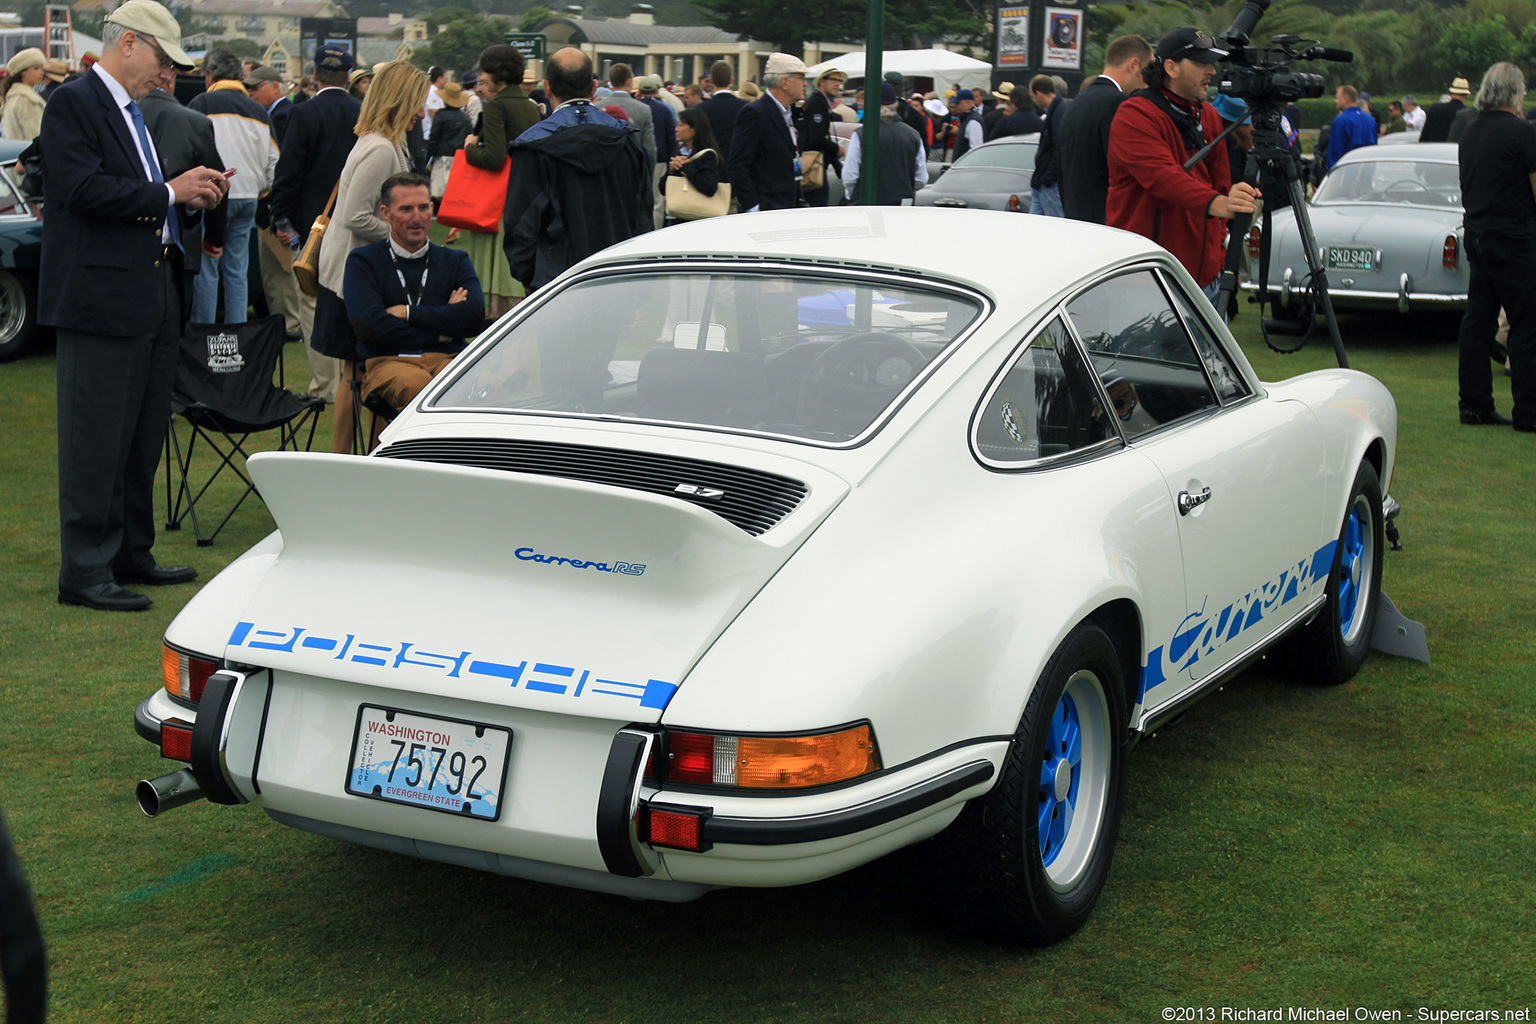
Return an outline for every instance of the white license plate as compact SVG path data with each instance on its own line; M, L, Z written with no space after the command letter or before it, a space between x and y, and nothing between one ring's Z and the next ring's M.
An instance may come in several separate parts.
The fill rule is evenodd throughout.
M359 711L346 787L347 793L486 820L497 820L501 812L511 734L510 729L453 719L420 715L377 706L361 705Z
M1351 246L1330 246L1327 250L1327 269L1373 271L1378 269L1375 249L1371 247Z

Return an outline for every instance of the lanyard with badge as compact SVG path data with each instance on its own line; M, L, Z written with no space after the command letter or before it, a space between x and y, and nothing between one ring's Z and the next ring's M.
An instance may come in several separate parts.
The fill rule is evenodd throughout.
M430 265L424 260L422 275L417 296L413 298L405 277L399 265L399 258L391 244L390 252L392 263L397 277L405 294L407 308L421 304L421 299L424 295L430 269ZM404 351L397 354L402 358L419 358L422 354L422 350L408 352Z

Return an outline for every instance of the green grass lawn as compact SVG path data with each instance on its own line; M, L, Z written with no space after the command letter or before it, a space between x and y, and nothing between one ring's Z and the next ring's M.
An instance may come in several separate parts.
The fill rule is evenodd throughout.
M922 879L903 855L800 889L720 891L685 906L634 902L393 856L282 828L256 810L198 803L150 821L135 808L133 782L169 768L132 730L132 708L159 683L160 634L196 587L161 589L147 614L108 614L58 607L53 359L49 353L0 368L0 471L5 498L0 535L0 800L28 869L49 943L54 1022L530 1021L801 1022L1160 1021L1166 1008L1360 1007L1381 1010L1524 1008L1536 1001L1536 766L1532 679L1536 590L1531 569L1536 437L1457 424L1454 320L1387 315L1343 322L1353 364L1387 382L1398 400L1401 430L1393 492L1402 502L1403 551L1387 554L1384 588L1407 615L1427 624L1433 665L1375 655L1348 686L1320 691L1251 670L1131 753L1120 846L1106 890L1087 928L1059 947L1036 951L966 940L938 927L920 911ZM211 548L196 548L190 530L161 535L160 561L196 565L205 580L272 527L264 508L252 501ZM1333 364L1325 339L1288 358L1266 351L1247 306L1235 328L1267 380ZM288 382L303 382L302 354L289 345ZM1508 379L1498 375L1498 407L1509 410ZM314 447L328 450L328 421Z

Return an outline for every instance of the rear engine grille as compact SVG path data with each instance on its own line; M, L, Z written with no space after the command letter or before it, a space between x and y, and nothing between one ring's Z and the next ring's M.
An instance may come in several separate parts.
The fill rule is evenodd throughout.
M396 442L376 452L378 457L477 467L493 470L560 477L644 491L688 501L718 515L754 537L767 531L797 507L808 491L803 482L756 470L682 457L558 443L519 440L450 438Z

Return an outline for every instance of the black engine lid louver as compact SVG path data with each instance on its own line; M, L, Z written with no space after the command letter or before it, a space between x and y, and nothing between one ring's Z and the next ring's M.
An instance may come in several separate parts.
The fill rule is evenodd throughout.
M493 470L567 478L643 491L690 502L718 515L754 537L767 531L797 507L808 491L802 482L767 472L684 457L550 442L498 439L446 438L395 442L375 453L379 457L475 467Z

